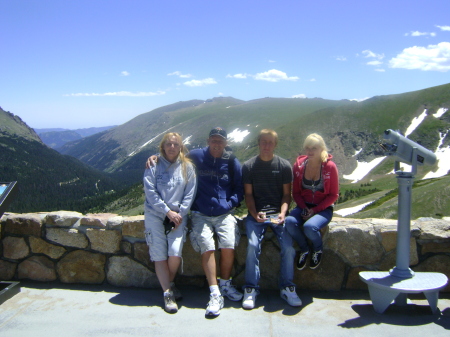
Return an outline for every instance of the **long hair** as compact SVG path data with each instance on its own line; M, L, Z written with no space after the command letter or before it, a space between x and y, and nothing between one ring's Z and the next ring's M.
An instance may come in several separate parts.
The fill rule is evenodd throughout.
M180 160L182 167L182 174L185 181L187 181L187 164L192 162L189 158L186 157L186 156L188 152L187 148L184 145L182 141L182 137L179 133L173 132L169 132L164 135L160 143L159 148L160 153L163 157L167 159L164 148L165 143L170 139L168 138L174 137L176 138L180 145L180 152L178 156L177 160Z
M328 158L328 150L324 140L320 135L316 133L311 133L313 134L308 135L305 140L303 144L303 150L304 150L308 147L317 146L322 150L321 153L321 158L322 162L326 162Z

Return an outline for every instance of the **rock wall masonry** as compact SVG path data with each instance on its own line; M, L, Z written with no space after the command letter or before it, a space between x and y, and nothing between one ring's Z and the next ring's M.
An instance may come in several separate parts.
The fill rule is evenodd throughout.
M144 216L121 217L115 214L83 214L74 212L58 211L59 212L24 214L5 214L0 220L0 281L12 280L59 281L63 283L108 284L123 287L159 288L159 284L144 236ZM367 289L367 285L359 280L359 272L369 270L387 271L396 265L396 252L397 222L393 220L375 219L353 219L335 218L324 233L324 254L321 266L315 270L306 269L295 272L295 282L299 289L324 290ZM427 218L421 218L411 222L410 265L413 270L423 272L441 272L450 279L450 221ZM279 269L279 246L273 233L269 230L263 243L260 265L261 269L260 287L276 289ZM206 279L202 270L200 254L194 251L188 238L183 249L183 272L177 276L177 283L201 286L206 286ZM233 273L234 282L240 286L244 284L245 261L247 242L242 219L239 224L243 236L237 249ZM450 292L450 284L443 291ZM217 259L221 252L216 252Z

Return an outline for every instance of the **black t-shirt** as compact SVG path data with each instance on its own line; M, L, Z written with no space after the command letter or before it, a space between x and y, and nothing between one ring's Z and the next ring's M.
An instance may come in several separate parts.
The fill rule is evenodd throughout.
M281 209L281 203L283 195L283 185L291 183L293 179L292 169L290 163L286 160L276 155L271 161L263 161L257 156L250 159L243 164L242 171L244 184L252 184L256 210L258 212L262 211L271 214L279 213Z

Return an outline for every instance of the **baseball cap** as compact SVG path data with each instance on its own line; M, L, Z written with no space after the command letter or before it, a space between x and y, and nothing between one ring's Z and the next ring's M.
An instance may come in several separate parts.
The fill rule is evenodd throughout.
M219 127L216 127L212 129L209 134L209 137L217 135L217 136L221 136L222 138L227 139L227 134L225 130Z

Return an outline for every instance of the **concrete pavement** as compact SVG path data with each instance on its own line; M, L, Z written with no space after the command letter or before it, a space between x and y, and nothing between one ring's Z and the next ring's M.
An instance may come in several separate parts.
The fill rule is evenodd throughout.
M433 315L423 295L415 295L411 303L405 307L390 306L384 314L375 314L367 291L320 292L316 291L298 291L304 305L299 308L291 307L279 297L279 292L271 290L262 291L257 300L257 306L253 311L242 310L240 302L232 302L227 299L219 317L212 319L205 318L204 314L209 294L207 288L179 287L184 296L178 314L166 314L163 309L162 291L152 289L120 288L105 285L70 285L51 283L21 282L21 292L0 305L0 337L43 336L169 336L243 336L248 337L259 336L362 336L430 336L437 337L450 335L450 294L440 294L438 305L439 313Z

